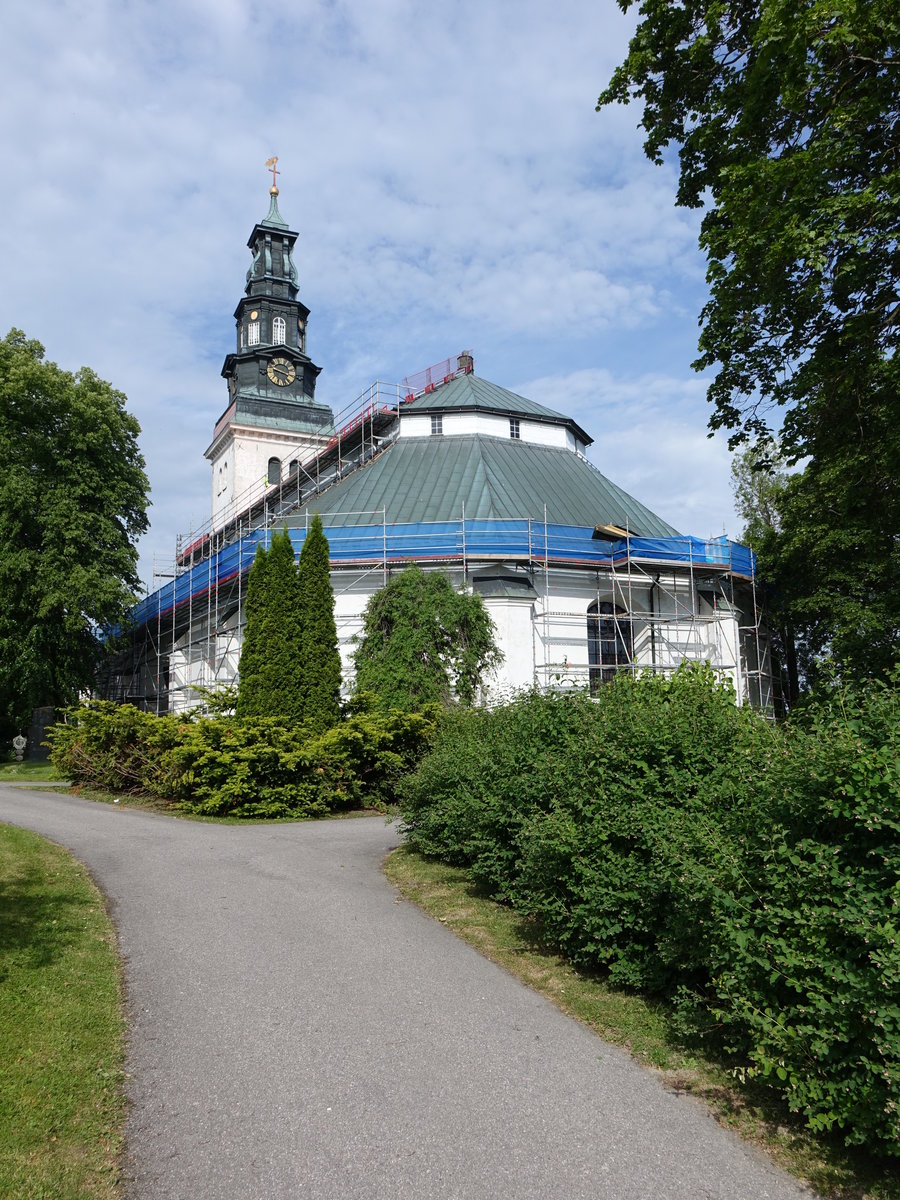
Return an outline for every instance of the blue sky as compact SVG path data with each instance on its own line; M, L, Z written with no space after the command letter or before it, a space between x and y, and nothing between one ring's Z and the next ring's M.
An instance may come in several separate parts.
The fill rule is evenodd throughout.
M141 544L143 577L174 552L175 536L209 519L210 485L204 451L227 397L220 364L232 347L233 315L250 261L245 240L268 207L266 158L279 154L281 212L300 237L296 253L303 301L311 308L308 350L322 368L317 395L340 410L376 378L392 382L470 347L478 374L574 416L596 439L590 455L600 469L686 533L736 536L725 437L707 440L705 382L690 370L706 288L696 239L699 215L674 208L675 172L644 159L636 106L595 113L596 97L625 51L632 24L611 0L500 0L436 5L419 0L287 0L269 5L223 0L94 0L78 3L12 1L6 16L0 145L4 167L0 330L18 326L44 343L49 358L72 370L86 363L122 390L139 421L152 489L151 530Z

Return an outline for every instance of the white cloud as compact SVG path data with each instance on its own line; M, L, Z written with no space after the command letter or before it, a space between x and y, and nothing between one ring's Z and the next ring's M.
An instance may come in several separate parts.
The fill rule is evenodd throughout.
M341 408L376 377L397 378L467 346L497 383L569 381L558 406L566 410L585 373L608 384L600 394L646 405L648 378L658 380L658 411L643 418L652 448L639 453L640 425L620 426L620 445L634 441L634 466L624 484L649 503L676 469L664 456L694 454L711 480L721 474L721 450L706 441L704 407L683 377L694 352L696 316L705 288L696 247L697 215L673 209L674 172L650 165L642 155L636 108L593 111L597 96L625 49L634 18L589 0L427 4L422 0L308 0L260 8L229 0L100 0L87 6L59 0L37 5L14 0L7 16L0 145L5 171L0 251L10 283L0 297L0 333L15 324L46 343L49 357L72 369L86 362L124 391L140 421L153 490L152 529L143 546L145 572L154 552L172 554L175 534L208 516L209 476L202 454L226 397L218 369L233 337L231 314L243 288L249 230L266 212L268 180L262 165L272 152L280 155L281 212L299 233L301 296L312 309L310 352L323 367L321 397ZM676 523L703 533L710 491L694 475L659 510Z
M705 424L709 416L705 380L699 377L677 377L660 374L624 378L604 369L589 369L566 375L531 380L514 389L575 418L595 440L588 452L589 459L614 482L628 490L683 533L707 538L726 532L735 538L739 531L731 488L731 455L723 434L708 438Z

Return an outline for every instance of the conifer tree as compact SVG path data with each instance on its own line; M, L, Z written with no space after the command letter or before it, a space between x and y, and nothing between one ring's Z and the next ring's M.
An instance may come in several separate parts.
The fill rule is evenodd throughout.
M299 557L299 596L301 619L301 634L299 650L299 684L304 722L315 728L324 729L337 723L340 713L341 662L337 646L337 635L334 614L334 597L330 579L330 561L328 541L324 534L321 520L317 513L310 526Z
M260 546L250 572L245 606L246 622L240 664L237 710L238 717L275 717L298 722L304 719L303 689L300 671L300 650L302 637L301 603L298 572L289 533L285 530L273 537L269 552Z

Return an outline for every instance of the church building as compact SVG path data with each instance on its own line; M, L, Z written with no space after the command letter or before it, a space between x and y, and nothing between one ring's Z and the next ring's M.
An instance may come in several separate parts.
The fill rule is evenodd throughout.
M467 350L396 385L374 384L341 414L315 399L319 368L308 355L308 309L300 299L295 253L297 238L280 214L274 182L268 212L249 235L251 262L235 318L235 342L222 367L229 400L205 453L212 470L210 523L178 541L174 574L134 608L127 643L104 682L101 693L159 713L184 711L202 701L198 688L215 688L238 678L247 578L258 545L286 527L298 554L311 518L319 513L330 545L336 619L347 688L352 680L352 655L367 599L410 561L448 574L457 588L480 593L495 624L504 662L484 686L483 702L496 702L527 688L601 687L619 671L672 671L683 661L707 662L733 685L738 702L770 707L773 703L769 645L757 608L751 551L724 538L707 540L684 535L599 472L586 457L591 435L572 418L478 376Z

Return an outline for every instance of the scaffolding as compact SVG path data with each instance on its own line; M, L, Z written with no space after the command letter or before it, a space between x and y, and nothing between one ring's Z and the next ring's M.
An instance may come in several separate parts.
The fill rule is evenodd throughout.
M738 701L772 712L780 697L757 593L753 553L726 539L612 537L590 528L551 524L545 510L541 518L470 520L463 511L451 522L391 523L389 511L344 514L322 521L330 546L339 646L347 668L368 596L411 561L450 573L458 587L478 591L480 575L490 570L527 582L531 599L528 615L532 661L518 685L556 688L595 687L618 671L671 673L684 661L707 662L720 677L731 679ZM246 579L259 545L269 545L273 524L285 515L274 505L262 523L254 511L236 521L230 541L207 540L160 577L160 586L132 611L129 627L120 632L120 649L97 686L105 698L128 702L157 713L184 711L203 701L200 689L214 689L236 682L243 631ZM288 530L298 554L308 529L308 512L302 526Z
M619 671L669 673L686 661L707 662L720 677L732 680L737 700L773 713L782 702L756 586L753 552L723 537L706 541L692 537L646 538L632 535L626 526L571 527L550 522L546 503L541 514L508 519L469 519L462 504L458 519L438 522L393 523L387 509L322 517L331 557L339 645L349 685L354 637L360 632L366 599L408 562L448 571L461 589L478 590L486 569L526 582L530 599L526 622L520 604L515 649L518 676L512 684L484 692L488 703L524 686L596 688ZM377 381L334 418L334 432L314 446L297 447L279 481L260 483L234 499L226 513L176 541L174 560L156 564L149 595L132 609L127 626L112 632L117 651L108 657L96 688L101 696L159 713L183 711L202 701L202 691L236 683L243 632L246 580L259 544L269 547L273 528L304 512L302 527L288 529L297 554L306 538L310 502L384 452L398 438L402 406L473 367L471 354L466 352L394 385ZM228 409L216 426L217 437L231 417Z

